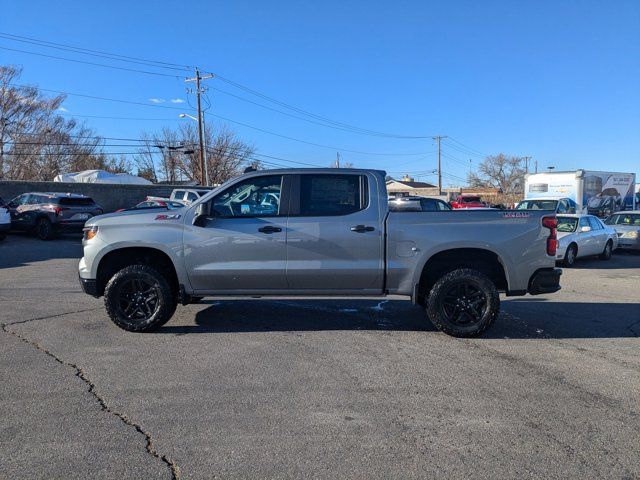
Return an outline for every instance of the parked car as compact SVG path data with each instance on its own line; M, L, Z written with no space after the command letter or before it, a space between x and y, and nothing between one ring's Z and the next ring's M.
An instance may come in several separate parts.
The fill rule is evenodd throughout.
M556 260L567 267L573 266L577 258L598 255L601 260L609 260L613 250L618 246L618 238L616 232L612 227L603 224L601 220L594 216L582 214L565 214L557 216L557 235L559 243L556 256Z
M186 204L180 201L167 199L161 199L154 197L154 199L147 199L128 209L119 209L115 211L118 212L143 209L157 208L170 210L174 210L179 208L183 208Z
M172 212L123 212L90 220L84 228L84 255L79 264L79 279L85 292L97 297L104 296L107 314L118 327L131 331L147 331L160 327L172 317L178 303L187 304L207 296L336 296L377 297L384 295L399 295L425 307L428 317L438 329L461 338L482 334L499 315L499 290L510 296L549 293L559 290L560 269L555 268L556 242L556 217L545 212L530 212L518 216L499 211L424 212L389 212L384 171L351 169L284 169L255 171L234 178L185 209ZM264 199L279 199L276 205L265 206Z
M11 229L33 231L43 240L50 240L59 232L63 230L74 230L81 231L86 221L95 216L103 214L103 209L89 197L75 194L47 192L47 193L34 192L23 194L13 199L7 204L11 217Z
M405 196L401 197L394 197L390 198L388 203L389 211L451 211L451 206L446 202L439 199L417 196Z
M450 204L453 209L481 208L485 208L486 206L481 200L480 196L474 195L466 195L462 194L464 195L459 195L456 199L451 201Z
M577 204L572 199L564 197L558 197L552 198L546 197L548 198L531 198L523 200L516 205L516 210L542 210L553 211L559 214L572 214L581 213L577 211Z
M6 207L2 198L0 196L0 241L4 240L11 227L11 219L8 207Z
M190 204L197 200L201 197L205 195L210 192L210 190L202 189L174 189L171 194L170 197L171 200L176 200L185 202L186 204Z
M605 224L610 226L615 229L618 237L618 248L622 250L631 250L640 251L640 210L638 211L620 212L610 216L604 222Z

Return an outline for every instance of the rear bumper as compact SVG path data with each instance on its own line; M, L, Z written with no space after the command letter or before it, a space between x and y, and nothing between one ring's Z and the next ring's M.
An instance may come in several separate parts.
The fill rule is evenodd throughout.
M79 281L83 291L87 294L97 298L99 297L97 290L97 281L94 279L86 279L79 276Z
M561 288L560 283L560 277L562 274L562 270L558 268L544 268L536 271L532 276L529 281L528 294L535 295L558 292Z

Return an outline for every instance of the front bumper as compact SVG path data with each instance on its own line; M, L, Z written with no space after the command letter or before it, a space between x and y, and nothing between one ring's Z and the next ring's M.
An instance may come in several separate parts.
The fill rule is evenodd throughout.
M83 291L87 294L97 298L99 297L97 289L97 281L94 279L86 279L79 276L79 281Z
M562 270L558 268L544 268L536 271L531 277L529 282L528 293L532 295L535 295L558 292L561 288L560 283L560 277L562 274Z

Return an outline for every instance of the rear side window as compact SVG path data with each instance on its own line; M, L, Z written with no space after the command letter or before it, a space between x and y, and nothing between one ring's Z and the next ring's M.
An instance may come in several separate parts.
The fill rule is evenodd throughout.
M324 174L309 174L301 176L300 185L300 215L307 216L330 216L345 215L356 212L365 208L367 203L366 194L367 185L365 176L359 175Z
M93 205L94 203L93 199L88 197L81 198L77 198L69 197L67 198L63 197L58 199L57 203L60 205L71 206L84 206Z
M179 200L183 200L186 192L183 190L175 190L172 194L172 198Z
M600 222L597 218L593 217L588 217L589 222L592 229L593 230L598 230L603 228Z
M193 202L199 198L197 194L194 192L187 192L187 201Z

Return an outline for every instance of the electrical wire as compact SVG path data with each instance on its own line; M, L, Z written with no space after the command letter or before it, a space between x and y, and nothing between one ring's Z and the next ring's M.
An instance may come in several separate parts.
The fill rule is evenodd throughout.
M187 71L195 69L193 66L183 65L168 62L145 59L95 50L86 49L81 47L74 46L58 43L22 36L11 34L4 32L0 32L0 37L4 38L8 40L14 41L52 48L88 55L116 60L124 62L177 70L183 70Z
M50 55L17 49L0 46L0 49L48 58L89 65L125 71L159 76L175 78L176 79L181 79L181 76L163 73L116 66L74 59Z
M219 115L211 113L207 113L206 115L212 116L228 122L243 126L258 131L282 138L322 148L330 149L336 151L342 151L361 155L384 156L418 156L423 155L428 152L402 153L391 153L371 152L354 150L333 146L321 144L304 140L263 129ZM89 95L49 89L40 88L38 90L56 93L60 94L120 103L137 105L149 107L170 109L184 111L184 108L168 106L167 105L149 104L140 102ZM29 86L17 84L7 84L15 87L26 88Z

